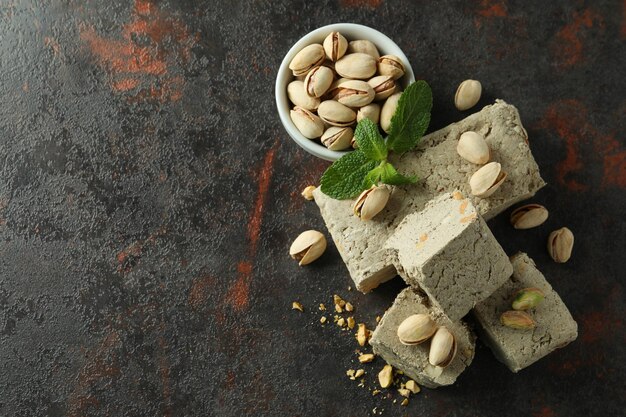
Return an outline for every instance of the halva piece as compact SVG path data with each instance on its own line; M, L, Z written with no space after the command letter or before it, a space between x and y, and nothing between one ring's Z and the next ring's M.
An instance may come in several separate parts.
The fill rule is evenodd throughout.
M423 297L411 288L406 288L397 297L393 304L387 311L378 325L370 340L374 352L395 368L402 370L405 374L421 385L431 388L453 384L457 378L473 360L475 348L475 337L464 323L460 321L452 321L442 312L435 307L429 306L427 298ZM406 345L401 343L397 334L399 325L409 316L421 313L429 314L438 325L447 327L454 336L457 344L457 353L451 363L445 368L432 366L429 361L430 340L417 345Z
M421 180L416 184L395 187L384 210L371 220L365 222L353 215L353 200L337 200L324 195L319 188L315 190L314 196L329 231L358 289L363 292L367 292L396 275L396 270L385 254L384 244L407 215L419 211L433 198L445 192L459 190L468 197L482 216L488 220L512 205L532 196L545 185L530 150L526 133L522 125L516 107L496 99L496 103L456 123L423 137L417 149L400 156L392 155L391 162L403 175L415 175ZM488 198L471 197L469 182L470 177L480 167L462 158L456 150L459 138L465 131L473 131L483 135L491 150L491 160L499 162L508 176L500 188Z
M484 300L509 279L513 271L508 257L470 200L457 191L453 193L446 193L428 203L423 210L406 216L384 246L389 249L389 257L401 277L410 285L424 291L435 306L439 308L452 320L457 320L463 317L479 302Z
M577 325L564 303L537 268L533 260L524 253L519 253L510 258L514 269L512 278L486 300L475 307L473 313L482 328L481 335L483 340L491 349L497 358L507 366L511 371L516 372L530 365L555 350L568 344L577 338ZM511 309L512 302L516 293L521 289L534 287L542 291L546 298L534 308L527 311L536 323L536 328L527 330L514 329L504 326L500 321L501 314Z

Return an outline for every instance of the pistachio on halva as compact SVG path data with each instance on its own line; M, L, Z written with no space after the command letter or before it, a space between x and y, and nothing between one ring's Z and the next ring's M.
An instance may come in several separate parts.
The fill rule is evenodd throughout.
M377 65L378 71L381 75L387 75L391 76L394 80L400 78L404 75L405 71L404 66L401 61L399 57L392 55L385 55L380 57L377 61Z
M340 103L353 108L366 106L374 100L375 94L373 89L367 82L358 80L350 80L342 83L337 87L335 99Z
M432 320L428 314L422 314L409 315L399 326L397 332L398 337L401 343L407 345L414 345L422 343L431 338L435 333L438 327L436 323Z
M353 53L363 53L367 54L371 56L375 59L378 59L380 56L379 52L377 48L371 41L367 40L357 40L349 42L348 48L348 52Z
M501 164L496 162L492 162L483 166L472 175L469 181L472 194L478 197L486 198L492 195L502 184L508 175L503 170L502 172Z
M339 32L333 31L324 39L323 46L326 55L328 59L334 62L341 58L345 53L348 47L348 43L345 37Z
M309 71L315 67L322 65L325 59L325 51L321 44L313 44L307 46L297 53L289 64L289 69L291 69L294 76L306 75Z
M544 206L537 204L527 204L516 209L511 213L510 220L511 223L515 229L528 229L536 227L544 223L547 219L549 215L548 211Z
M368 84L373 88L375 95L374 100L378 101L383 100L387 98L395 92L396 87L396 83L394 79L391 75L380 75L369 79Z
M353 132L352 128L348 127L343 127L331 126L325 131L321 137L321 141L328 149L336 151L348 149L351 145L351 141L353 137Z
M467 110L477 104L480 99L482 91L482 87L480 81L474 80L469 79L462 82L459 86L456 92L455 97L455 105L457 109L462 111Z
M455 357L457 350L457 346L455 338L448 328L442 326L437 329L432 339L429 354L429 363L434 366L445 367L449 365Z
M318 98L322 96L329 88L333 81L334 76L332 70L325 66L319 66L309 71L304 81L304 88L307 95L311 97Z
M524 311L511 310L503 313L500 318L501 324L507 327L518 330L529 330L534 328L536 324L532 317L528 313Z
M515 310L527 310L532 309L536 307L544 300L545 296L543 292L540 289L532 287L533 288L525 288L519 291L515 294L514 299L512 303L512 308Z
M361 218L361 220L370 220L380 212L387 204L390 194L390 190L386 186L382 185L380 186L374 186L362 192L357 198L353 206L353 211L356 216Z
M307 230L299 235L292 244L289 251L291 257L299 261L299 265L302 266L309 264L319 258L324 252L327 246L327 242L325 236L317 230Z
M323 122L319 117L308 110L297 106L290 112L290 116L293 122L301 133L307 138L312 139L320 137L324 130L324 126Z
M558 263L565 263L570 259L574 243L574 236L571 230L566 227L563 227L550 233L548 240L547 247L549 254L554 261Z
M352 53L347 55L346 55L340 59L335 63L335 71L342 77L354 79L368 79L376 73L377 67L377 61L370 55L362 53Z
M461 134L457 147L458 154L463 158L472 163L480 165L487 163L490 158L490 150L483 136L476 132L468 131Z
M356 120L356 114L353 110L337 101L331 100L326 100L321 103L317 110L320 118L325 122L333 126L345 127L353 124Z

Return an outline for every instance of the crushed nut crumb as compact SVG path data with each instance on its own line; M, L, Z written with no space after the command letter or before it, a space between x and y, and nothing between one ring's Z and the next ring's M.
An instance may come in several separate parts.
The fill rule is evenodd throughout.
M295 300L292 304L292 309L297 310L301 312L303 312L303 308L302 304L296 301Z
M320 323L325 324L327 320L328 319L324 316L323 315L320 319Z
M416 394L420 392L421 390L417 383L416 382L412 380L408 380L405 385L406 388L414 394Z
M401 403L402 406L407 406L409 402L409 399L407 398L405 398Z
M356 370L356 371L354 375L357 378L363 376L365 373L364 369L360 369Z
M347 321L347 325L349 329L353 329L355 326L355 321L353 317L348 317Z
M345 324L345 320L344 318L340 318L337 322L337 325L341 327L343 327Z
M321 311L325 311L326 309L325 305L322 303L320 303L319 306L319 310Z
M360 363L368 363L373 361L375 357L375 355L371 353L367 353L369 354L364 354L360 355L358 359Z
M347 302L346 302L345 306L345 310L349 312L352 312L354 308L353 307L351 303Z

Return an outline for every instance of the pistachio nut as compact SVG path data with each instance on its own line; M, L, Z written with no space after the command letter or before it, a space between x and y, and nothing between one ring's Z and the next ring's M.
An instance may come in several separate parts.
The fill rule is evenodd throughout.
M532 309L536 307L544 300L545 296L541 290L537 288L526 288L516 292L514 300L512 303L512 308L515 310L525 310Z
M380 104L372 103L362 107L358 110L357 115L356 121L358 122L366 117L376 124L379 123L381 107Z
M463 111L469 109L478 103L481 97L482 87L480 81L474 80L469 79L462 82L459 86L456 92L455 97L455 105L457 109Z
M323 46L319 44L313 44L307 46L295 55L289 65L289 69L291 69L294 76L306 75L310 70L318 66L322 65L325 59L325 54Z
M429 354L429 363L434 366L446 367L451 363L455 356L457 351L457 346L454 335L445 327L439 327L433 337L431 344Z
M378 375L379 383L382 388L387 388L391 386L393 382L393 369L391 365L387 364L383 368L379 373Z
M416 314L408 317L399 325L397 332L398 337L401 343L407 345L417 345L427 340L434 335L438 327L428 314Z
M324 96L325 101L326 100L336 100L336 97L339 90L338 90L340 85L345 82L350 81L350 79L346 78L339 78L334 81L333 82Z
M309 264L319 258L325 251L327 244L325 236L317 230L309 230L302 233L295 239L290 248L289 253L292 258L298 260L300 266Z
M316 188L316 187L312 185L308 185L310 186L305 187L301 194L305 199L310 201L314 200L313 192Z
M307 110L313 111L317 109L321 101L317 98L310 97L306 92L304 86L304 82L296 80L288 84L287 91L288 97L291 102L296 106L301 107Z
M395 80L400 78L405 74L405 69L400 58L396 56L392 55L385 55L378 58L377 62L377 66L379 74L383 75L387 75L391 76Z
M376 46L371 41L367 40L357 40L349 42L348 51L350 53L364 53L369 55L376 59L378 59L380 56L379 52Z
M290 117L298 129L306 138L313 139L321 136L324 130L324 125L322 120L317 116L304 108L296 106L293 110L290 111Z
M304 81L304 87L306 94L310 97L319 98L328 90L332 83L334 78L333 71L329 68L325 66L320 66L312 69L307 75Z
M344 150L350 147L353 136L353 132L352 128L348 127L343 127L331 126L324 132L321 138L321 143L329 149L335 151Z
M381 110L380 121L380 125L384 132L389 133L391 126L391 120L395 112L400 98L402 93L399 92L392 95L387 99L383 105Z
M340 84L337 88L335 100L349 107L361 107L367 105L373 101L375 94L373 89L367 82L358 80L349 80Z
M477 197L486 198L492 195L502 184L508 175L501 169L501 164L496 162L492 162L483 166L472 175L469 181L472 194Z
M387 98L395 92L396 87L396 83L391 75L379 75L369 80L368 83L373 89L375 93L375 97L374 100L377 101L383 100Z
M471 163L482 165L488 162L490 158L490 150L488 145L483 136L477 132L469 131L462 134L457 145L457 151L460 156Z
M336 72L342 77L354 79L368 79L375 74L377 69L376 60L370 55L362 53L351 53L343 57L336 62L335 67Z
M574 236L570 229L563 227L549 234L547 248L550 255L553 260L558 263L565 263L570 259L574 241Z
M345 37L338 32L333 31L326 37L323 43L323 47L327 58L334 62L343 57L348 47L348 43Z
M352 125L356 120L356 113L348 107L334 100L327 100L322 102L318 108L318 114L321 119L332 126L344 127Z
M549 215L548 211L544 206L537 204L527 204L516 209L511 213L510 220L511 223L515 229L528 229L536 227L544 223L547 219Z
M505 326L513 329L522 330L528 330L532 329L536 326L535 322L529 314L524 311L519 311L511 310L503 313L500 318L501 323Z
M361 220L367 221L371 219L379 213L386 205L390 196L390 192L388 188L384 186L374 186L362 192L356 200L353 206L354 215L361 218Z

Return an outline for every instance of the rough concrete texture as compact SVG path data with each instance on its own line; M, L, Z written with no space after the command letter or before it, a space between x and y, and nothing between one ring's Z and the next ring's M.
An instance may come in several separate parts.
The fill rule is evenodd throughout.
M365 293L397 274L386 256L383 246L398 225L407 215L421 210L428 201L444 192L458 190L467 195L483 217L488 220L512 205L533 195L545 185L529 147L527 135L515 107L497 99L495 104L487 106L480 111L458 122L424 137L418 148L393 161L399 172L408 175L415 175L422 180L416 185L395 187L385 209L370 221L364 222L353 215L351 208L352 200L335 200L326 196L318 188L313 194L329 231L358 289ZM480 167L465 160L458 155L456 148L460 135L467 131L476 131L484 136L492 152L492 161L500 162L508 177L500 188L490 197L481 199L470 195L469 178Z
M421 385L432 388L454 384L459 375L471 364L475 350L475 337L464 322L451 320L437 308L430 305L428 299L411 288L406 288L398 296L391 307L387 311L378 325L370 340L374 352L395 368L402 371ZM428 361L430 346L430 341L411 346L402 344L398 338L397 333L398 326L409 316L422 313L429 314L438 325L447 327L454 336L457 344L457 353L451 364L444 368L432 366Z
M532 364L552 352L567 345L576 339L578 334L578 326L572 317L567 307L542 274L537 268L534 261L524 253L519 253L511 257L514 273L510 280L485 301L477 305L473 312L480 326L485 343L489 346L497 358L505 364L511 371L516 372ZM507 327L500 323L500 315L504 312L511 309L511 304L515 293L522 289L532 287L538 288L545 294L545 299L535 308L528 311L537 324L533 330L520 330Z
M513 271L509 258L503 250L472 203L459 192L447 193L430 201L423 210L406 216L385 244L389 257L399 274L408 284L425 292L432 304L439 308L452 320L458 320L465 316L477 303L484 300L509 279Z

